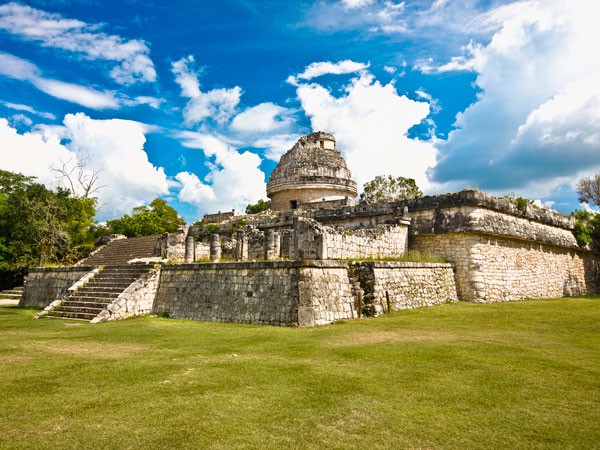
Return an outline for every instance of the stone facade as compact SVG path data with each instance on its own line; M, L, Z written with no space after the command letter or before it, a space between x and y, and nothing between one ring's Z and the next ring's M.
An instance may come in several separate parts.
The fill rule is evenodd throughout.
M23 294L18 307L31 308L45 308L52 302L63 297L68 293L68 289L90 272L94 270L94 266L75 266L71 267L30 268L27 284L25 285Z
M597 255L587 251L543 243L492 235L461 233L452 233L439 235L413 236L413 246L421 251L440 255L455 266L457 288L460 299L475 302L490 302L507 301L531 298L546 298L583 295L599 292L600 260Z
M312 261L251 262L237 263L170 265L163 267L153 311L175 318L208 321L246 323L293 326L311 326L328 324L337 320L355 318L365 313L375 315L386 311L386 297L391 297L390 309L402 309L437 304L456 300L451 266L447 264L401 263L363 263L353 264L343 261ZM364 303L359 298L365 298Z
M443 303L458 301L452 265L439 263L396 262L391 261L360 262L355 264L355 273L363 293L363 301L365 312L371 315L375 315L392 310L414 309L418 307L431 306Z

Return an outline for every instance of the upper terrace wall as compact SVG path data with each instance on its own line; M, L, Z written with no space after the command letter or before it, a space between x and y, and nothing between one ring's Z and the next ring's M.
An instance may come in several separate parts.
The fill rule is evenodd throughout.
M449 233L436 235L414 235L411 244L420 251L439 255L454 264L456 281L459 299L477 302L493 302L517 300L529 298L548 298L591 294L599 292L600 260L596 254L588 251L562 247L545 243L492 235L464 233Z

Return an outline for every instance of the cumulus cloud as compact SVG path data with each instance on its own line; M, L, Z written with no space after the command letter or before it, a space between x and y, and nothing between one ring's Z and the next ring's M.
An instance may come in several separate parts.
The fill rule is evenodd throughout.
M264 157L273 161L278 162L281 156L295 144L299 137L297 134L279 134L267 138L263 138L255 140L252 145L255 148L265 149Z
M374 79L372 75L363 72L360 76L352 80L341 97L336 97L323 86L315 83L299 85L296 92L306 114L310 119L313 130L322 130L336 135L339 149L344 155L356 181L361 185L378 175L387 174L415 178L421 188L427 189L429 185L426 174L427 169L435 163L436 151L431 142L425 142L407 137L408 130L422 121L429 115L429 104L425 101L414 101L403 95L399 95L393 84L382 84Z
M27 41L39 42L43 46L72 52L83 55L87 60L100 60L121 63L110 70L110 76L119 83L128 85L138 82L154 82L156 78L156 72L152 61L148 55L150 51L145 42L140 40L128 40L116 35L110 35L100 31L102 26L97 24L88 24L79 20L65 18L60 15L47 12L14 2L0 5L0 29Z
M36 131L20 134L4 119L0 119L0 140L3 144L0 150L3 169L38 177L40 181L50 187L57 186L57 173L50 168L62 168L64 164L70 167L78 163L84 163L88 172L94 171L98 173L97 186L105 186L97 192L100 208L97 218L101 220L113 218L128 212L135 206L150 202L154 197L169 193L169 185L163 169L153 166L149 161L144 149L146 126L138 122L114 119L108 120L95 120L82 113L66 115L62 126L40 126Z
M270 133L279 131L290 128L293 123L290 110L286 108L277 105L270 102L266 102L253 107L248 108L236 116L229 127L236 132L245 133Z
M182 96L190 99L183 110L184 122L188 125L200 124L207 119L211 119L220 124L226 123L235 114L237 105L239 104L242 91L240 87L212 89L206 92L201 92L198 76L198 72L195 68L195 58L191 55L173 63L172 64L172 72L174 73L176 81L182 89Z
M297 85L300 80L311 80L317 77L328 74L332 74L336 75L353 73L366 70L370 65L349 60L344 60L336 63L325 61L327 62L315 62L306 67L303 72L295 76L288 77L287 82L293 85Z
M242 212L247 204L255 202L259 199L264 197L266 188L264 174L259 168L261 161L260 156L247 151L241 152L224 142L216 136L188 131L180 134L183 146L202 150L208 161L209 172L202 181L194 174L187 172L181 172L175 177L181 186L178 196L179 200L196 206L199 214L235 209Z
M574 182L583 172L600 167L599 137L600 133L600 54L590 51L590 42L600 41L600 30L585 4L551 0L542 4L532 1L521 2L487 12L479 21L480 26L495 30L488 44L471 45L472 50L456 68L474 70L477 75L476 84L481 89L477 101L457 117L458 129L451 132L447 142L440 142L440 161L431 173L438 182L456 182L499 191L519 190L529 196L547 196L561 184Z
M43 77L38 67L30 62L7 53L0 53L0 75L1 75L28 82L43 92L53 97L71 102L87 107L96 109L117 108L119 105L112 92L103 92L87 87L51 79Z

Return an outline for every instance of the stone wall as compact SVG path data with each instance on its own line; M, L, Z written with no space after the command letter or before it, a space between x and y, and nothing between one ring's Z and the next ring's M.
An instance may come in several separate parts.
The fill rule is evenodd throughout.
M163 267L153 311L157 313L165 313L171 317L205 321L248 323L293 326L309 326L328 323L334 320L353 317L354 300L350 292L346 264L329 261L317 261L309 263L287 262L257 262L172 265Z
M294 247L296 251L295 258L300 259L347 259L397 257L405 254L408 246L408 223L402 223L394 225L381 225L369 228L353 230L348 230L342 227L333 227L321 225L313 219L305 218L299 218L294 221L295 242Z
M399 262L360 262L355 265L355 270L364 295L363 300L365 312L370 315L375 315L392 310L400 310L435 305L443 303L458 301L452 265L439 263Z
M177 318L205 321L247 323L292 326L311 326L327 324L337 320L359 317L359 290L362 294L364 312L375 315L387 310L387 300L389 296L391 309L403 309L432 305L457 300L452 268L449 264L406 263L394 262L364 262L352 264L342 261L288 261L169 265L162 268L153 311Z
M437 235L416 235L411 237L412 246L420 251L438 255L455 265L457 287L459 299L477 302L492 302L518 300L529 298L546 298L582 295L599 292L598 282L600 275L600 259L597 254L588 251L558 246L541 242L535 242L494 235L463 233L450 233Z
M29 272L27 284L25 285L23 295L19 303L19 307L34 308L45 308L52 302L57 299L63 297L71 286L88 273L94 269L94 267L88 266L75 266L71 267L33 268Z

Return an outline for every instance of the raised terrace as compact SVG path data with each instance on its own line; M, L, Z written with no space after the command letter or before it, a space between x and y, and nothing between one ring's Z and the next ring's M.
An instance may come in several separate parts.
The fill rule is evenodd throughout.
M299 326L319 325L342 319L379 314L390 310L433 305L448 301L494 302L590 294L600 292L600 258L597 252L578 246L572 231L575 220L546 209L492 196L477 190L380 203L355 202L356 186L332 136L321 131L301 138L283 157L271 177L268 188L274 209L253 215L238 215L233 212L207 215L203 227L188 227L180 233L133 239L114 239L75 268L33 269L21 305L47 307L46 314L86 318L95 313L93 321L112 320L153 311L176 318ZM123 273L137 274L117 289L102 281L120 270L105 270L109 265L156 261L161 258L170 265L147 265L143 273L121 265ZM405 262L407 253L416 252L435 256L446 263Z

